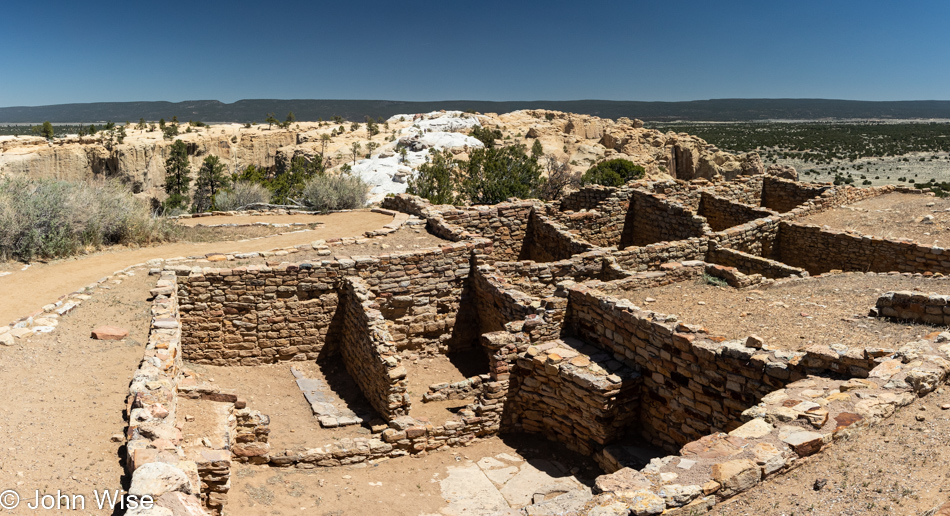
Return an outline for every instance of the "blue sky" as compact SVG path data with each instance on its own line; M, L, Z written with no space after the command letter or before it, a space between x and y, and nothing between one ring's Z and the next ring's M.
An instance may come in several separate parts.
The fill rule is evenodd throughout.
M4 2L0 11L0 106L112 101L216 99L227 102L250 98L315 98L419 100L558 100L587 99L680 101L716 98L831 98L865 100L950 100L950 2L942 1L625 1L424 1L303 2L281 1L90 1Z

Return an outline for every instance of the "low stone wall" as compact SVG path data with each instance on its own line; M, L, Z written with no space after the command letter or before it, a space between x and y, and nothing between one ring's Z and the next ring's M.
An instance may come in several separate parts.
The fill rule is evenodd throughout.
M270 417L255 410L244 408L236 409L233 413L235 420L235 430L230 445L232 453L241 460L260 463L259 457L266 456L270 450L269 441L270 427Z
M489 381L489 375L485 374L468 378L459 382L434 384L429 386L428 392L423 395L422 401L426 403L436 401L473 399L480 392L482 383Z
M202 480L197 462L186 458L181 448L182 434L175 422L178 403L178 383L182 369L181 332L174 274L162 274L152 293L154 297L151 309L152 322L143 360L133 375L129 390L126 411L128 426L126 430L126 467L132 478L128 493L141 499L147 495L160 507L189 506L195 514L208 514L203 507L214 509L219 506L202 504L207 501L207 494L202 492ZM225 451L216 458L230 464L230 454ZM155 478L163 478L163 482L156 482Z
M601 200L598 204L583 211L570 211L565 204L547 206L547 214L562 224L581 239L596 246L605 247L614 247L619 244L629 209L631 192L635 183L621 187L609 189L610 193Z
M551 262L569 259L575 255L587 252L592 249L592 245L577 238L562 225L532 209L529 218L518 260L529 260L537 262Z
M788 212L831 189L829 185L813 186L793 181L766 175L763 179L761 206L780 213Z
M667 242L638 247L633 247L611 253L618 266L629 271L641 271L658 270L664 263L703 260L707 254L709 243L707 238L689 238L691 239L674 242Z
M491 206L466 209L455 209L443 211L439 214L445 222L473 234L492 240L494 244L491 257L497 260L508 261L516 261L521 253L521 247L525 237L529 215L536 202L523 201L515 203L503 203Z
M714 231L721 231L758 219L776 215L777 213L767 209L759 208L744 204L737 203L706 192L702 192L697 214L705 218L710 227Z
M901 241L824 229L818 226L781 222L778 235L776 259L790 265L803 268L813 275L835 270L874 272L915 272L950 273L950 256L944 248L924 246L911 241Z
M758 256L773 257L774 253L780 220L778 217L768 217L749 222L709 235L710 246L715 245L722 248L728 248Z
M935 294L925 294L920 292L899 291L895 292L888 292L879 297L873 310L872 315L894 319L901 321L909 321L942 326L950 326L950 296Z
M559 199L559 207L560 211L575 211L590 210L595 208L602 202L616 192L617 188L609 187L598 185L588 185Z
M496 262L491 266L492 270L505 278L507 282L522 288L525 293L542 296L549 295L558 284L567 281L579 282L594 279L609 281L626 277L631 274L619 267L610 252L605 250L596 250L575 255L569 259L542 263L529 261L525 262Z
M338 310L342 312L341 344L338 350L350 375L359 386L364 396L378 413L387 421L409 414L410 400L407 390L406 369L401 364L396 345L387 329L385 319L376 308L375 297L363 281L355 277L349 277L344 280Z
M644 391L640 419L644 438L655 445L672 450L712 432L734 429L741 414L770 392L806 374L827 371L865 377L876 364L872 358L851 350L837 351L823 347L796 353L777 353L747 347L741 342L726 342L708 335L701 328L669 320L665 315L642 311L628 301L611 298L598 291L596 281L571 288L563 332L613 354L614 358L643 375Z
M512 429L521 432L544 434L547 438L565 444L569 449L588 455L623 435L638 420L641 377L637 372L629 368L618 367L609 354L582 344L556 340L534 345L518 356L516 374L512 380L507 409L512 413Z
M758 274L773 279L797 276L807 276L808 272L801 268L793 267L777 261L731 249L722 248L712 244L707 254L706 261L722 265L736 268L745 275Z
M644 192L633 190L631 195L623 229L619 244L620 249L635 246L644 246L660 242L669 242L704 236L711 231L704 218L698 216L682 205L665 201L662 196L657 196Z
M391 331L398 346L434 354L442 341L451 335L463 282L468 275L473 252L478 256L492 245L486 239L475 239L411 253L327 260L276 267L254 266L229 269L201 269L199 274L187 267L179 269L182 321L185 331L183 350L186 359L197 363L254 365L289 360L316 360L326 344L340 338L339 321L334 319L343 276L353 276L363 278L377 297L381 312L394 323Z
M269 465L277 467L295 467L301 469L310 469L320 467L333 467L363 463L368 461L407 456L424 456L429 452L445 448L465 445L480 437L495 435L499 432L501 417L508 390L508 380L483 382L473 403L460 410L457 416L439 425L416 420L408 416L397 417L390 421L386 430L367 438L341 439L327 445L303 450L288 450L272 454L266 458Z

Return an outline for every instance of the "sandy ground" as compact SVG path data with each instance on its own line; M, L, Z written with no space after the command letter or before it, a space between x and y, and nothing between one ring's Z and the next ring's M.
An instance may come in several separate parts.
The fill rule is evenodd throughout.
M92 496L94 490L120 489L124 473L120 460L120 443L111 442L110 436L123 433L125 425L123 414L131 376L142 357L150 320L147 296L155 281L143 271L106 291L99 292L72 312L62 317L56 331L22 340L15 346L0 348L0 389L8 394L0 404L0 441L3 450L0 460L0 486L17 490L23 499L32 498L35 490L86 496L86 511L80 514L109 514L113 511L97 511ZM90 338L91 329L102 324L113 324L130 330L130 337L123 341L97 341ZM14 514L35 513L22 506Z
M950 410L943 410L940 406L950 406L950 390L943 386L938 391L899 411L895 416L846 440L840 441L807 460L800 468L751 489L735 499L721 505L709 514L718 516L761 515L924 515L950 499L950 446ZM825 486L816 489L823 481Z
M866 316L881 294L888 291L920 289L925 292L950 290L949 282L896 276L869 276L853 274L844 274L779 284L763 290L740 290L693 281L627 293L626 297L641 308L667 314L676 314L684 323L704 325L711 334L741 340L754 333L763 338L768 345L781 349L798 350L814 344L843 344L854 347L876 347L896 348L940 328L918 325L905 325ZM656 300L647 303L647 297Z
M451 497L446 481L458 468L473 468L476 462L485 457L509 456L517 460L523 458L534 464L554 464L558 470L547 469L547 476L563 480L574 470L578 480L589 485L597 473L593 462L537 437L522 437L481 439L470 446L432 452L421 458L407 457L356 466L309 470L268 468L261 466L235 465L231 479L232 484L227 509L230 513L251 516L305 514L340 516L377 514L389 516L450 515L476 515L482 512L458 508L474 501L461 500L461 504L449 504L444 496ZM464 495L466 484L456 486ZM485 495L498 495L490 490Z
M436 401L426 403L422 401L423 395L427 393L430 385L441 383L453 383L465 380L467 378L452 360L463 360L476 359L481 357L472 357L470 353L458 353L451 359L445 356L420 358L416 360L403 360L407 370L407 377L409 384L408 390L411 400L410 415L418 419L428 421L438 425L454 417L454 411L473 402L473 399ZM485 353L481 350L474 350L478 353Z
M246 399L249 408L257 410L271 417L270 443L273 450L302 450L327 445L340 438L367 437L371 434L369 421L363 424L337 428L321 428L309 405L291 373L291 366L300 371L308 378L318 379L328 386L326 393L337 407L348 407L356 412L367 412L375 414L355 383L349 376L340 362L335 360L321 367L312 362L287 362L254 367L240 366L208 366L188 364L205 381L210 381L223 388L236 390L238 395ZM331 381L325 381L329 374Z
M81 288L127 266L157 258L170 258L180 256L202 255L214 252L250 252L309 243L315 240L362 235L365 231L378 229L393 219L389 216L366 211L320 216L325 225L314 230L240 242L196 243L175 243L135 249L117 248L81 257L54 261L48 264L36 264L22 272L22 264L6 264L7 270L13 270L12 274L0 278L0 321L11 322L55 301L62 295Z
M892 193L858 202L804 218L800 222L821 225L827 225L838 230L853 230L863 234L892 238L909 238L926 245L950 246L950 200L925 195ZM929 222L924 218L928 216L934 217Z

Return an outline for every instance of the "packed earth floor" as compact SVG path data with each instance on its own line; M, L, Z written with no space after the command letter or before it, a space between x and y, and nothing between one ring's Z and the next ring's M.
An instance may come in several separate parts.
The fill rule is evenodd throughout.
M821 213L805 217L803 222L844 230L852 230L859 233L897 239L906 238L923 244L939 246L950 245L950 199L908 194L892 193L843 206Z
M925 279L900 276L847 274L786 281L762 288L742 289L712 284L702 279L625 293L625 297L644 309L666 314L674 314L684 322L705 326L709 333L731 339L740 339L752 334L762 337L769 346L783 350L798 351L816 344L824 345L841 344L851 347L870 347L895 348L941 329L913 324L905 324L867 315L881 294L890 291L918 291L929 294L930 289L943 289L943 285Z

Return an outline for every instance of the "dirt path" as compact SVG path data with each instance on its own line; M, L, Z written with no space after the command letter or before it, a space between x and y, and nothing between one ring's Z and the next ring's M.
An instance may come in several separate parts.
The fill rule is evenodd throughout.
M103 290L62 318L54 332L20 340L17 346L0 348L0 389L7 394L0 406L0 444L3 450L0 471L4 489L15 489L21 497L21 506L12 514L33 514L25 504L34 499L35 491L85 496L85 509L77 514L112 514L111 510L97 511L92 491L121 489L124 472L120 460L120 449L125 442L112 442L111 436L122 433L126 424L123 414L131 376L142 357L150 322L148 295L156 280L142 271L118 284L110 282L109 290ZM114 324L130 330L130 337L122 341L97 341L90 338L91 329L101 324ZM69 511L47 511L60 515Z
M18 270L23 266L6 268L15 272L7 276L0 277L0 324L9 323L40 308L44 305L56 301L61 295L69 293L128 266L156 258L167 258L208 254L214 252L250 252L309 243L317 240L361 235L367 231L377 229L391 221L393 217L366 211L315 216L325 225L312 231L293 233L260 239L234 242L194 243L176 243L136 249L115 249L77 258L56 261L48 264L36 264L24 271ZM274 222L279 222L280 216L271 216Z
M287 215L246 215L224 216L212 216L187 219L179 219L178 223L188 226L203 225L232 224L251 224L259 222L278 224L303 223L311 223L326 222L328 217L354 215L361 212L353 213L340 213L328 215L305 215L301 214Z

